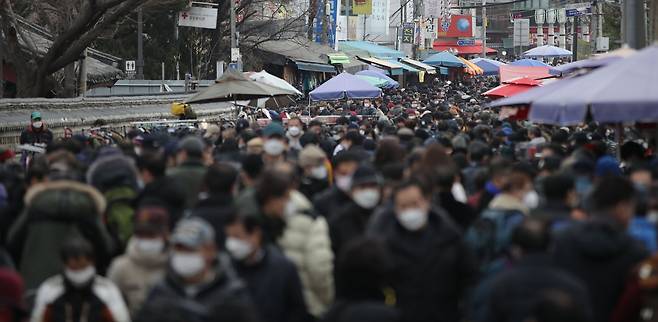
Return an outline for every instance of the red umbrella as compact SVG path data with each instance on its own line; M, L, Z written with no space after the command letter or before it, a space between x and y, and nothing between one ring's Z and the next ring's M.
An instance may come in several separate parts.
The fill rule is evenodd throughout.
M503 98L512 96L526 91L536 86L533 85L509 84L503 84L484 93L483 95L488 96L494 98Z
M520 85L533 86L538 86L542 84L542 82L538 80L528 77L517 77L519 78L514 78L503 82L503 83L508 84Z

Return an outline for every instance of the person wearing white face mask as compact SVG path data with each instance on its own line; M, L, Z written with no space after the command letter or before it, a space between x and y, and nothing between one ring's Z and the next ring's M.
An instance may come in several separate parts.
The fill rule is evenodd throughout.
M263 152L264 150L263 161L267 164L273 164L285 160L288 147L286 142L284 129L280 123L276 122L272 122L263 129Z
M477 274L477 267L473 255L463 242L460 232L437 212L431 208L431 186L420 178L406 181L398 185L393 192L394 207L377 214L371 221L367 233L371 237L382 238L393 257L392 263L396 263L396 275L392 282L397 300L397 306L402 312L402 320L415 322L426 321L458 321L462 319L460 305L464 292L472 285Z
M35 322L50 321L57 322L74 321L72 322L91 321L114 322L127 322L131 321L128 311L119 290L113 282L96 274L94 263L93 247L86 240L79 238L74 238L65 242L60 253L61 259L64 265L63 273L50 278L39 287L30 321Z
M30 122L27 128L22 131L20 138L20 144L36 144L34 143L50 144L53 140L53 134L47 127L43 120L40 112L36 111L31 113Z
M300 139L304 133L303 128L303 123L299 117L293 117L288 120L286 137L288 141L288 146L290 150L299 153L303 148L301 144Z
M295 266L278 248L271 245L265 245L261 221L257 218L252 216L237 216L231 219L225 229L227 238L225 246L232 258L238 274L246 283L253 301L262 321L280 322L295 321L308 321L309 317L303 295L301 281Z
M149 206L138 209L135 219L135 228L134 235L130 238L125 254L116 258L112 263L108 271L108 278L116 284L124 295L132 316L140 310L149 290L165 275L168 257L167 246L167 240L169 233L169 215L166 208L158 206Z
M340 254L343 247L351 241L363 235L366 229L367 224L371 216L381 201L381 179L375 169L369 166L363 165L357 169L352 178L350 193L352 201L334 216L329 221L331 243L334 254Z
M298 190L305 195L309 199L323 191L329 187L329 171L327 168L327 160L325 152L320 148L318 146L309 144L299 153L298 164L303 170Z
M236 275L230 264L230 260L226 254L218 251L215 241L215 233L211 225L201 218L191 218L179 221L170 239L171 249L169 259L169 269L164 279L154 286L145 302L152 303L159 301L184 301L191 302L205 309L209 309L217 305L227 305L245 312L253 311L253 305L244 285ZM144 310L137 314L137 320L146 318Z
M352 176L358 167L361 160L358 153L350 151L346 151L336 155L333 159L333 178L334 186L315 196L313 200L313 204L316 211L321 215L329 219L339 211L345 205L352 200L349 195L351 184Z

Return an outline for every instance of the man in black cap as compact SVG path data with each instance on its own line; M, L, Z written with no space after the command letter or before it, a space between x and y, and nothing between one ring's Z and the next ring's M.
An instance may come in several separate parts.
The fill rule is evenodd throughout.
M197 203L199 194L206 172L206 168L203 162L203 154L205 147L205 143L200 138L193 136L188 136L178 143L176 158L177 167L167 170L167 176L171 178L185 188L185 195L186 199L185 208L188 209L192 207Z
M373 167L365 165L361 165L356 171L352 177L351 187L349 193L351 200L345 207L329 220L331 243L334 254L339 254L343 246L358 237L363 235L370 217L381 201L381 179Z

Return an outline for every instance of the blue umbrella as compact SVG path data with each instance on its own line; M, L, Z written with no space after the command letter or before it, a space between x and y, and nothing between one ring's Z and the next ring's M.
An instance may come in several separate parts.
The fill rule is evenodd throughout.
M550 45L545 45L543 46L537 47L524 52L523 56L528 57L562 57L571 56L572 52L568 50L558 47Z
M387 81L386 82L386 87L384 88L397 88L399 87L399 83L386 75L384 73L373 70L365 70L363 71L358 72L354 75L368 76L373 77Z
M585 75L573 79L570 86L562 87L536 100L531 106L529 117L532 122L567 125L582 123L589 110L594 121L605 123L636 122L658 122L658 92L655 87L658 82L658 65L655 60L658 55L658 44L646 48L634 55L595 70Z
M444 52L437 53L430 56L427 59L423 60L423 63L433 66L454 67L465 67L463 63L454 55L446 51L442 51Z
M476 58L471 60L471 61L479 67L483 69L484 72L483 75L488 76L494 76L499 74L500 70L500 66L506 65L506 64L498 61L484 58Z
M544 67L548 67L549 69L549 73L555 75L560 75L560 72L558 71L553 67L541 61L532 59L521 59L513 62L508 65L517 66Z

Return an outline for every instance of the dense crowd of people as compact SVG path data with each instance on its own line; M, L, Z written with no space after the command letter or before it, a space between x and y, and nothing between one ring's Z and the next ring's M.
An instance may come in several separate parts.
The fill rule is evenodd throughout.
M268 125L259 126L244 119L209 124L203 128L153 126L133 129L124 138L100 139L91 132L54 139L38 112L33 113L21 144L46 143L46 153L33 155L22 165L10 150L0 150L0 321L45 322L212 321L325 322L449 322L468 321L551 322L656 321L658 300L658 232L658 168L653 153L656 144L626 131L623 145L615 142L615 129L594 123L562 128L503 118L487 107L481 90L492 87L484 79L450 83L439 80L386 92L381 98L324 103L274 115ZM326 124L314 116L338 115L334 124Z

